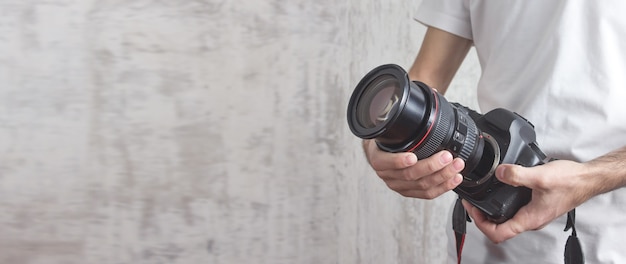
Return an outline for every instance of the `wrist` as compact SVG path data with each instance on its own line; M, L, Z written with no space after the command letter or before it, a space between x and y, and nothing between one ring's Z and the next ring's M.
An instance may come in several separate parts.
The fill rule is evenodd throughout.
M574 170L576 173L574 177L577 180L578 190L581 190L579 194L583 200L583 202L597 195L607 192L607 186L604 181L600 175L606 175L601 171L604 169L596 164L588 162L582 163L576 163L580 166L576 166Z
M591 189L592 196L606 193L625 186L626 182L626 167L622 166L620 160L612 158L607 155L587 162L581 163L583 165L580 171L580 176L583 180L585 184L588 184L588 188Z

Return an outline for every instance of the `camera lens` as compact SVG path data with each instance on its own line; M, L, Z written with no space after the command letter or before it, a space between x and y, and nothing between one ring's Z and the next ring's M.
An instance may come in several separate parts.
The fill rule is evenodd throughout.
M492 164L486 164L492 159L482 159L483 151L485 144L480 131L463 107L457 107L447 102L445 98L423 83L410 81L406 72L399 66L390 64L380 66L368 73L355 88L348 105L348 123L352 132L360 138L369 139L374 138L381 149L390 152L397 152L410 151L415 153L419 159L424 159L444 149L450 151L454 156L462 158L467 164L462 172L467 183L483 182L484 175L477 173L469 173L480 164L481 171L484 167L490 168Z

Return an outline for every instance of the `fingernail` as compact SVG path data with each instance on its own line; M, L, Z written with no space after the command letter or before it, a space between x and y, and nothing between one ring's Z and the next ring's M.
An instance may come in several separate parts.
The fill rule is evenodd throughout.
M499 166L496 170L496 172L495 173L497 178L500 179L504 178L504 174L505 168L504 166Z
M451 153L447 152L444 152L440 157L440 161L443 165L447 164L452 161L453 157L452 157Z
M464 167L464 162L460 159L456 159L455 161L454 159L453 165L454 169L458 171L461 171Z
M417 162L417 158L416 155L412 154L405 156L405 164L408 166L415 164Z

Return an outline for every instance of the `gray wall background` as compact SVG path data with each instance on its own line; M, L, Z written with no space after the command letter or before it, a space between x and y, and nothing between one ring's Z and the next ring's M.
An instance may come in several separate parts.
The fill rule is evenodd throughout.
M351 134L344 119L347 100L356 82L375 65L392 62L409 67L417 51L425 28L411 19L420 1L389 0L385 1L277 0L255 1L197 0L179 1L135 0L0 0L0 263L441 263L444 259L449 205L454 197L450 194L430 202L404 198L389 190L366 165L358 139ZM472 91L480 70L473 54L462 68L447 97L475 107Z

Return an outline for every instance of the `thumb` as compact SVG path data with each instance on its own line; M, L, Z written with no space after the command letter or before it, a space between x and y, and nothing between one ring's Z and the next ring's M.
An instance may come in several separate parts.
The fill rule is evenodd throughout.
M530 168L526 168L519 165L507 164L500 164L496 170L496 177L502 182L516 187L521 186L532 188L533 182L534 184L532 171Z

